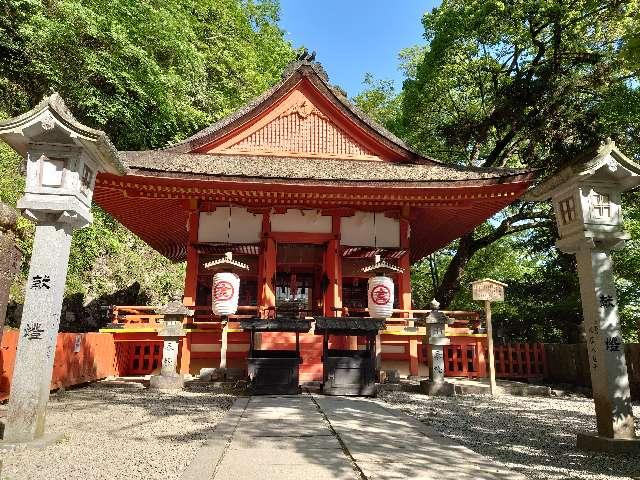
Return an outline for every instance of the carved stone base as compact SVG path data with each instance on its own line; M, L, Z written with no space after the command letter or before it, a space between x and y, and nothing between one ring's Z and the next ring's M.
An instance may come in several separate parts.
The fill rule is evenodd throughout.
M49 433L32 440L21 442L16 442L0 440L0 452L14 450L19 448L34 449L43 449L47 447L58 443L64 440L65 437L63 433Z
M420 384L422 392L427 395L436 396L456 396L455 385L446 381L438 382L434 382L430 380L422 380Z
M176 374L172 376L166 375L155 375L151 376L150 380L150 384L149 388L156 390L182 390L184 386L184 376L180 374Z
M592 433L577 433L577 448L581 450L611 453L633 453L637 455L640 454L640 438L632 439L616 439L605 437Z

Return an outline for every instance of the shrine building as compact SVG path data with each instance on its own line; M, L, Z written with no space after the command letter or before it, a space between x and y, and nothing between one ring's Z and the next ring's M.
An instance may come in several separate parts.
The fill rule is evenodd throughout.
M153 248L172 261L186 261L183 303L196 313L185 322L186 336L180 341L179 372L197 374L201 368L224 365L230 370L245 370L249 339L237 322L248 317L269 318L285 312L304 318L343 316L367 316L367 274L362 271L377 256L400 270L392 276L395 287L394 312L379 338L383 364L417 376L423 364L422 330L410 323L419 311L412 309L410 265L465 234L520 197L534 178L530 172L510 169L485 169L448 165L419 154L359 110L330 82L320 63L299 60L289 65L278 84L239 110L181 142L159 150L118 152L128 172L124 175L101 173L96 180L94 201ZM116 306L107 332L113 332L129 374L152 373L162 360L162 339L157 334L159 314L154 306ZM451 312L456 324L447 327L447 335L456 346L454 371L484 375L485 335L477 331L477 316ZM249 267L240 274L237 314L222 318L212 313L212 272L205 265L228 253ZM300 382L320 381L322 377L322 338L308 333L300 337L302 360ZM283 348L292 341L290 334L261 334L261 348ZM358 348L358 337L331 339Z

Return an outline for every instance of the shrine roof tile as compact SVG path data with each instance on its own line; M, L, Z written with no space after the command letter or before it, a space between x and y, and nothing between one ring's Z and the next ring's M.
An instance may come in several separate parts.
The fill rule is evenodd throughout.
M163 151L135 151L133 152L121 152L121 159L130 169L132 175L149 176L163 176L162 173L185 173L213 179L221 177L269 179L342 181L355 182L428 182L479 181L483 183L500 183L516 181L531 181L535 173L531 170L515 169L490 169L439 164L407 163L328 158L316 158L221 154L198 154Z

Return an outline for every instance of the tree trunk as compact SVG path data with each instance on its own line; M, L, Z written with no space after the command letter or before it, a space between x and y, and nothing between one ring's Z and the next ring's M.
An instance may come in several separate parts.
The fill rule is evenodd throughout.
M467 264L477 249L474 244L473 233L472 232L460 238L458 248L448 267L436 292L435 299L440 302L442 309L448 308L456 294L461 290L460 280Z
M12 229L14 229L18 219L18 214L15 210L0 202L0 340L1 342L6 315L6 311L9 298L10 288L14 278L20 267L22 255L20 251L15 245L15 235Z

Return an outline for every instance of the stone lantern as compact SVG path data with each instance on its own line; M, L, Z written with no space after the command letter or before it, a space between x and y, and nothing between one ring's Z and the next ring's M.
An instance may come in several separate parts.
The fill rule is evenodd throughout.
M177 363L178 347L180 339L186 335L183 327L183 323L186 318L193 315L194 311L186 308L180 300L180 296L174 296L171 301L159 313L164 316L157 334L163 338L163 355L160 375L155 375L150 378L150 388L162 390L182 390L184 383L184 379L183 375L177 372Z
M68 110L60 96L54 93L25 114L0 122L0 138L26 159L26 185L24 194L17 206L24 216L36 223L32 255L28 277L18 347L12 380L4 438L5 442L27 442L43 436L46 405L48 398L68 264L72 233L75 228L82 228L92 221L90 210L96 175L101 172L125 173L125 168L119 160L117 152L104 132L92 129L79 123Z
M445 381L444 346L449 345L450 341L445 334L445 326L453 323L453 320L446 316L443 312L439 311L440 304L434 299L431 303L432 310L426 318L422 319L417 322L417 326L425 326L427 330L427 338L431 351L431 358L429 372L429 380L421 381L421 387L424 392L429 395L441 395L448 396L454 394L454 385Z
M640 443L636 440L626 363L619 322L618 305L613 275L611 251L622 248L629 235L624 231L620 193L640 185L640 166L623 155L612 141L608 140L595 150L585 153L575 162L533 189L528 195L530 200L539 201L552 200L560 239L555 243L559 249L576 256L585 326L587 333L587 344L597 421L597 435L578 434L579 448L611 451L635 449L640 452Z
M367 297L368 303L369 316L383 318L391 317L393 313L394 301L395 296L393 279L389 275L393 273L402 273L404 270L391 265L385 261L381 260L380 255L375 255L375 264L361 269L365 273L370 273L374 274L368 279L368 293Z

